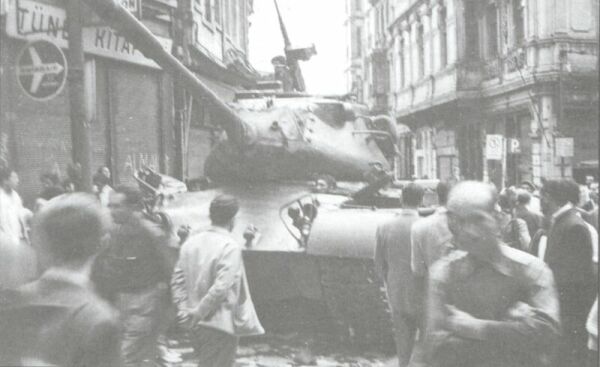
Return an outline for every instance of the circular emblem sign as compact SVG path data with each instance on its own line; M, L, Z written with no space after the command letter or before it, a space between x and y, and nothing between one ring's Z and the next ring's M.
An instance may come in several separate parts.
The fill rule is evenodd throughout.
M60 93L66 83L67 69L67 63L66 58L62 50L57 46L49 41L39 40L30 43L25 46L18 55L16 65L16 70L18 83L26 94L33 99L40 101L48 100L53 98Z

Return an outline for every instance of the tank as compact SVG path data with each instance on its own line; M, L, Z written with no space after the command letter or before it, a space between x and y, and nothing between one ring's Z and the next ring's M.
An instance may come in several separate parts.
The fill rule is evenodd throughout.
M85 0L86 4L112 27L119 31L138 49L180 80L194 97L210 102L227 137L211 151L205 162L206 187L201 191L172 193L169 200L161 200L160 211L175 227L186 226L200 229L208 226L208 205L216 194L229 193L240 200L241 208L233 234L245 247L243 255L251 293L261 319L267 328L280 328L295 317L292 311L304 311L309 319L300 318L302 322L331 327L353 340L367 343L390 344L392 337L391 320L383 285L375 273L373 259L377 226L393 217L399 209L398 188L391 173L398 158L397 126L392 118L382 115L369 117L367 107L338 98L312 96L305 93L298 62L311 56L315 49L291 49L282 20L281 24L286 42L286 58L292 91L246 91L237 95L234 103L226 104L178 60L164 50L148 29L114 0Z

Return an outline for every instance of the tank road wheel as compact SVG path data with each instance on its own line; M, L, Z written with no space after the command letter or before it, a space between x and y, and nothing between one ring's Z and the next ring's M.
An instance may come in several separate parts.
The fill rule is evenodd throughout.
M349 338L352 343L370 345L378 345L387 350L394 350L391 314L383 284L379 279L375 271L373 260L369 259L360 259L325 257L319 257L318 262L321 275L321 284L326 304L334 320L344 334Z

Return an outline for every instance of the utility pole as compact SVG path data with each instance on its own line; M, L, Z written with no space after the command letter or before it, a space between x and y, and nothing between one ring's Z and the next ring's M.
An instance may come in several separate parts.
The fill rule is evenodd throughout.
M188 110L186 91L184 85L181 79L180 74L176 74L174 81L174 92L173 96L175 113L174 118L175 155L174 170L174 174L176 178L184 180L185 166L186 165L185 158L184 145L186 131L185 127L188 116L192 111ZM177 3L176 15L173 29L173 44L172 55L188 67L190 59L188 47L188 39L187 34L191 28L193 20L191 10L191 4L189 0L179 0Z
M67 23L69 39L68 61L69 65L68 77L72 146L72 159L74 164L80 166L81 170L81 178L79 190L91 192L92 187L91 168L90 139L90 128L87 119L86 106L86 102L85 98L86 94L84 70L84 57L82 35L82 17L81 4L80 0L67 0Z

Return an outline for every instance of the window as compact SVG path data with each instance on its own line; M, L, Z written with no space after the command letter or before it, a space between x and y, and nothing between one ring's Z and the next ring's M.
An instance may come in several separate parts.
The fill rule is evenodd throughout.
M238 42L239 26L239 1L237 0L232 0L232 25L231 23L232 29L231 36L233 41L237 43Z
M404 87L406 83L405 78L405 63L404 59L405 43L405 39L401 37L400 41L399 60L399 64L398 81L401 88L403 88Z
M446 10L443 6L439 12L439 20L438 27L439 25L440 47L440 67L443 68L447 65L447 31L446 18L447 14Z
M362 29L361 27L357 27L356 30L356 50L353 54L357 56L355 57L361 57L362 53Z
M204 17L207 22L212 22L212 9L211 0L204 0Z
M524 41L524 7L522 1L524 0L513 0L513 19L514 35L514 39L515 47L519 47L523 45Z
M496 7L494 4L490 4L486 10L486 32L487 34L486 41L487 46L486 55L488 58L492 58L498 56L498 12Z
M232 0L223 0L223 26L223 30L225 33L229 33L230 21L230 11L229 13L230 5L230 1Z
M480 39L479 38L478 21L475 12L475 4L471 3L466 3L465 14L465 21L466 43L466 54L467 58L471 59L475 59L479 58L480 53L479 46Z
M422 77L424 74L424 29L423 24L420 23L417 28L417 43L418 63L417 67L418 73L418 77Z
M215 22L219 24L220 25L222 25L221 8L221 0L213 0L214 2L214 14Z

